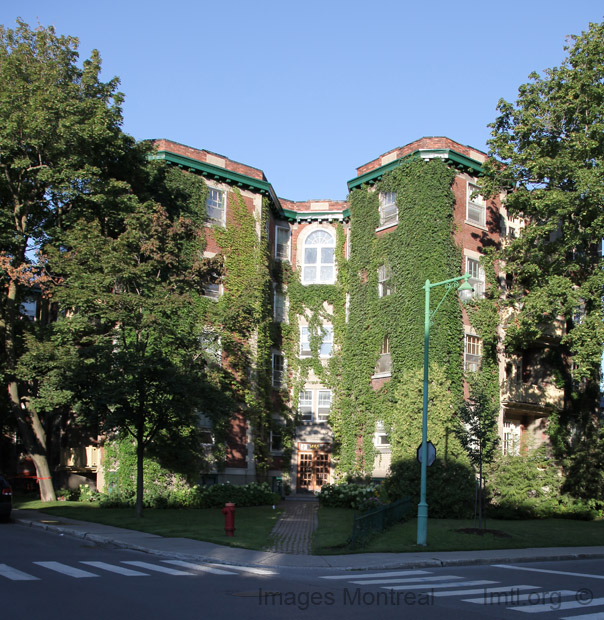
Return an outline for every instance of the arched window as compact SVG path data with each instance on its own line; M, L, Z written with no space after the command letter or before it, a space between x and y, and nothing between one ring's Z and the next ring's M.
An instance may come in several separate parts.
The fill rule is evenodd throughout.
M332 284L335 280L335 237L326 230L316 230L307 237L304 244L302 280L303 284Z

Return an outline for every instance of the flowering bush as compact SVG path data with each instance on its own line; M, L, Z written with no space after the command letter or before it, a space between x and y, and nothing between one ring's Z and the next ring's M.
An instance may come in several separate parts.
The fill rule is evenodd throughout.
M331 507L339 507L350 508L364 512L378 508L383 504L380 498L380 488L370 484L346 483L339 484L324 484L318 494L318 498L321 505Z

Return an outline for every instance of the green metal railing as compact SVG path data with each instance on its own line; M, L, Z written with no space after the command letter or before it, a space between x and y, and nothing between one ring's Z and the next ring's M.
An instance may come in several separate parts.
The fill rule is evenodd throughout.
M355 515L354 519L353 528L350 544L352 548L367 542L372 535L381 532L402 520L412 509L410 497L407 497L391 503L373 511L363 514Z

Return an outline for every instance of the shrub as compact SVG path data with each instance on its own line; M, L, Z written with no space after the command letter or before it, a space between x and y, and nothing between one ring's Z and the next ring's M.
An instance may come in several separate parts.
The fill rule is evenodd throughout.
M506 519L545 518L557 517L570 518L591 519L601 513L603 506L595 501L580 501L563 492L564 479L560 465L550 456L548 447L544 445L521 456L500 456L491 465L487 483L487 490L491 507L490 516Z
M468 465L459 461L437 459L428 469L426 482L427 486L426 491L430 517L441 518L469 518L473 516L474 508L476 479L473 469ZM390 474L384 482L385 491L390 501L410 497L413 504L418 504L420 499L421 468L417 460L402 460L392 464Z
M324 484L317 496L321 505L329 507L337 507L350 508L363 512L374 509L382 505L380 498L380 488L370 484L346 483L336 484Z

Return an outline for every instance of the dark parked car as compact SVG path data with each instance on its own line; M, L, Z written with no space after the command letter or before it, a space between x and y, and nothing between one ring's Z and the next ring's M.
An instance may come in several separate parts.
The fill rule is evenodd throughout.
M11 513L12 507L12 491L11 487L4 477L0 473L0 519L4 521L9 521Z

